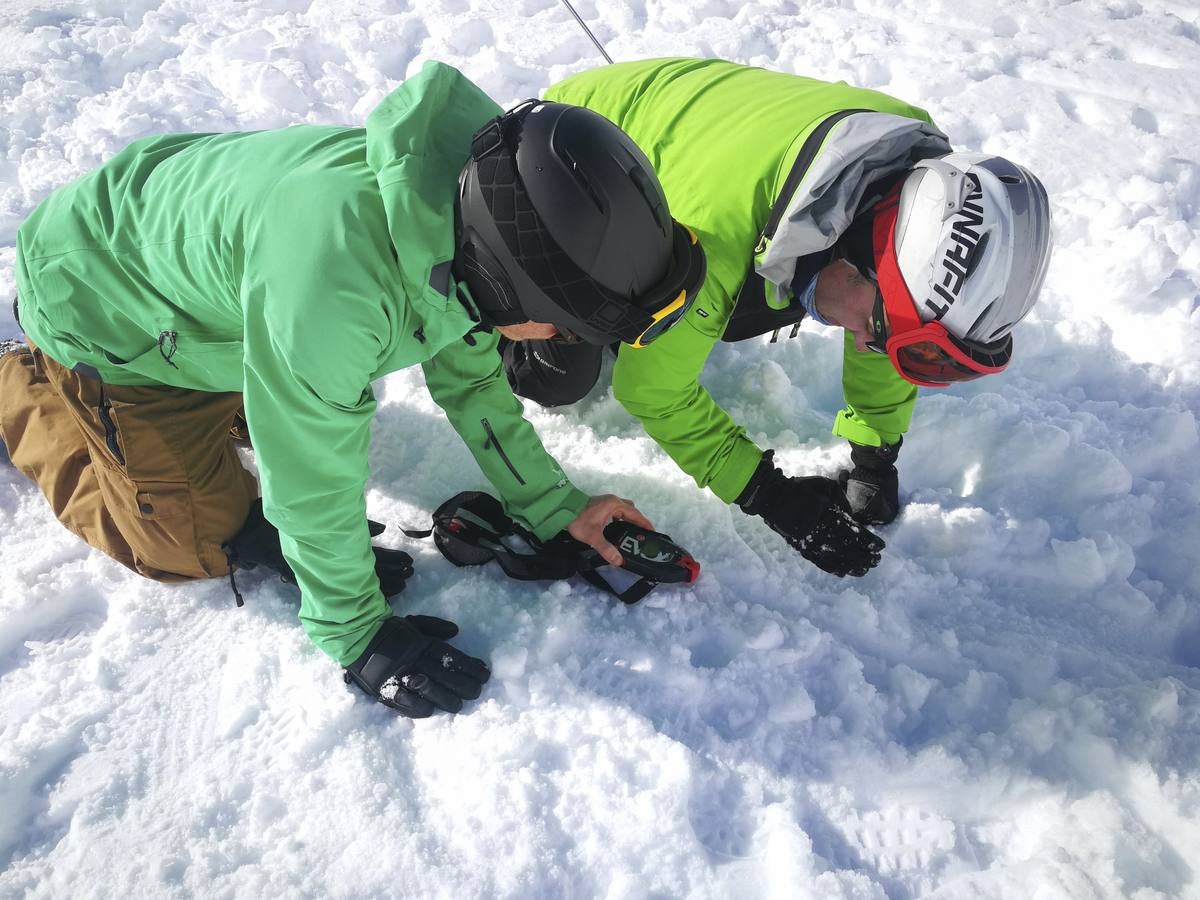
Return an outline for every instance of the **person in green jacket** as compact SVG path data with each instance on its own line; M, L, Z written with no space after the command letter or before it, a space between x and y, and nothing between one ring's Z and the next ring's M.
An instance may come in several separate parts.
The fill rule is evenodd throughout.
M658 59L610 65L579 74L549 88L545 98L585 106L613 120L635 140L656 168L674 212L698 234L708 257L708 279L680 326L650 348L621 347L611 375L615 397L698 485L764 519L816 565L837 575L864 575L878 558L843 520L847 508L862 524L887 524L900 512L896 458L912 416L918 385L942 386L1000 371L1012 355L1011 330L1036 301L1050 252L1050 218L1045 189L1033 174L1001 157L952 152L948 139L918 107L874 91L710 59ZM845 328L843 383L846 405L836 416L832 431L850 442L853 468L832 478L787 478L697 381L715 342L743 340L787 328L792 336L807 317ZM534 342L502 345L506 371L517 392L549 406L574 402L591 389L601 371L601 348Z
M315 643L345 668L347 680L407 716L458 710L488 679L487 665L447 644L457 626L428 616L395 617L386 601L412 572L409 556L373 546L364 502L374 379L421 364L428 388L512 514L541 540L565 530L616 565L623 559L601 532L613 517L652 527L631 501L579 492L541 445L498 365L496 330L515 340L566 333L594 341L651 343L680 319L705 276L704 254L692 233L672 219L653 168L629 138L603 117L578 107L530 101L506 113L455 69L431 62L373 110L364 129L305 126L253 133L164 135L136 141L95 171L51 194L17 233L17 317L29 342L0 348L0 435L13 463L37 483L66 527L139 574L162 581L187 581L265 564L301 588L300 620ZM259 471L258 484L241 466L228 432L242 406Z

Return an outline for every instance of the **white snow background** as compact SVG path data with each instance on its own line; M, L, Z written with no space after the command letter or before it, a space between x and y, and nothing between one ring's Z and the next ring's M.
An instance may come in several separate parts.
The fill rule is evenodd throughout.
M763 0L578 0L577 7L615 58L707 54L879 89L926 107L959 148L1005 153L1040 173L1052 195L1057 249L1041 304L1016 331L1017 357L1008 372L959 389L924 392L900 460L905 514L888 528L884 562L864 580L839 580L813 569L769 530L694 488L600 386L574 409L528 412L548 447L584 489L628 495L704 563L694 589L662 589L628 609L580 583L519 584L490 569L454 570L430 545L398 535L455 491L485 485L471 458L424 392L419 368L381 382L368 507L419 566L396 608L445 616L462 624L460 647L491 660L495 678L464 714L411 723L352 691L297 627L292 589L255 573L241 579L248 605L237 611L225 581L166 587L134 577L60 528L34 487L6 464L0 474L0 897L413 898L1200 898L1200 164L1200 7L1192 0ZM361 124L380 98L429 58L454 63L505 105L601 60L558 0L0 0L0 299L11 296L15 229L41 198L140 136L159 132L261 129L301 122ZM795 473L832 472L849 454L828 430L840 400L840 332L807 325L797 339L718 346L704 375L711 392ZM5 309L0 338L17 333Z

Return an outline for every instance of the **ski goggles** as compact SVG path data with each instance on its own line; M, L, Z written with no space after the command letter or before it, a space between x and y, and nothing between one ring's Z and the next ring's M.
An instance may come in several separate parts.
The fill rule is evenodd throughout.
M915 385L930 387L945 387L951 384L968 381L1003 371L1011 359L1013 342L1010 334L991 345L978 345L962 341L953 335L939 322L933 321L906 332L889 335L883 317L885 306L881 292L877 291L876 307L871 324L877 337L867 344L869 349L887 355L901 376Z
M558 339L568 342L607 343L619 341L639 349L648 346L682 320L695 301L706 277L706 258L696 234L686 226L673 221L673 250L671 267L664 279L641 296L630 300L583 276L574 283L573 288L581 292L588 289L598 298L592 315L578 318L577 323L564 322L557 316L546 316L558 329ZM594 339L597 332L604 336L601 340Z
M650 320L635 338L627 341L632 347L643 348L665 333L682 319L691 307L704 281L706 274L706 260L696 234L689 227L673 222L674 248L673 278L669 275L665 296L671 298L656 311L647 310L640 304L643 312L650 316Z
M629 346L640 348L644 347L663 334L681 320L691 306L692 300L686 291L681 291L679 295L658 312L651 314L652 321ZM583 343L583 339L565 326L558 326L558 332L548 340L564 343Z
M681 290L676 297L656 313L651 313L652 321L630 345L636 348L645 347L680 321L689 309L694 298L689 296L687 290Z
M898 189L877 206L873 236L876 249L882 246L882 252L877 255L877 287L871 326L874 336L867 346L874 352L886 354L899 374L906 380L918 386L943 387L1003 371L1011 361L1013 344L1011 334L989 344L981 344L956 337L937 320L923 322L899 268L895 248L894 227L898 209Z

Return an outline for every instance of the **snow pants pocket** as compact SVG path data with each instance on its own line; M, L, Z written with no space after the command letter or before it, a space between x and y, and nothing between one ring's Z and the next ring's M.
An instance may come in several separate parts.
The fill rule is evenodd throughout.
M242 465L228 432L241 403L241 394L202 392L162 386L107 385L88 375L68 370L33 347L28 353L8 354L0 371L0 430L15 465L38 484L61 522L85 541L141 575L158 581L174 582L225 575L229 568L220 545L239 530L258 491L254 478Z
M185 483L134 482L115 470L101 470L99 481L105 508L113 520L131 559L126 565L144 576L160 581L182 581L219 574L208 570L196 541L195 522L189 486Z

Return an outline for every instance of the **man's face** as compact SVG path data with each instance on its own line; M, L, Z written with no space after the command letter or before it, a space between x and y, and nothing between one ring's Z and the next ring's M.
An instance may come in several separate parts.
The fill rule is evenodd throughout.
M496 326L496 330L502 335L510 340L516 341L533 340L548 340L558 334L558 329L552 324L528 321L512 325Z
M874 337L871 322L876 290L874 283L864 277L851 265L843 260L835 260L820 271L816 287L815 303L822 316L830 323L844 328L853 335L855 346L859 352L868 352L868 344Z

